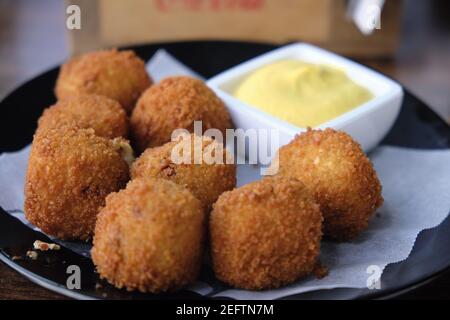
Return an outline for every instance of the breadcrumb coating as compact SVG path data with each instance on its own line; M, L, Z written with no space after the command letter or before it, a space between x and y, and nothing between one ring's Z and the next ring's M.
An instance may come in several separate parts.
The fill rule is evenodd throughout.
M163 80L158 84L151 87L144 92L138 101L131 117L131 130L134 144L141 153L148 147L152 147L159 146L170 141L172 132L176 129L186 129L193 133L194 125L194 121L202 121L202 127L204 131L212 128L220 130L225 138L226 128L233 128L227 109L223 103L212 90L207 87L203 81L189 77L170 77Z
M101 277L117 287L154 293L175 290L194 282L197 277L200 267L203 253L205 230L205 214L198 199L194 197L190 191L168 180L149 178L138 178L129 182L126 188L117 193L113 193L107 197L105 207L100 211L95 230L92 253L92 258Z
M222 194L214 205L210 218L211 251L216 278L237 288L256 290L275 288L288 284L311 273L314 269L319 255L322 232L322 215L318 206L314 201L312 196L304 185L296 179L287 177L268 177Z
M130 114L137 100L144 90L150 86L152 82L145 69L145 63L131 50L122 51L114 50L108 50L92 52L74 58L62 65L57 81L55 89L55 94L59 100L75 96L90 94L102 95L118 101L125 110Z
M187 145L189 149L188 163L175 164L171 159L172 151L176 152L176 148L181 142L175 141L167 143L163 146L147 149L133 164L131 168L131 175L132 179L139 177L156 177L170 180L187 188L201 201L207 212L211 210L212 205L223 192L233 189L236 185L236 166L233 161L227 165L227 157L232 161L231 156L221 143L219 143L207 137L198 137L192 134L189 138ZM219 157L222 163L217 163L209 164L205 161L204 157L209 154L215 155L215 151L222 155ZM199 155L202 163L194 164L194 136L199 140ZM180 148L180 156L184 155L183 149Z
M88 240L92 236L99 207L104 205L106 196L110 193L124 187L129 179L129 167L122 157L119 149L108 139L96 136L93 129L82 129L74 127L58 127L58 128L42 131L34 137L29 160L25 186L25 214L27 219L47 234L63 239L75 239Z
M86 95L69 98L58 102L54 105L44 110L43 114L38 121L38 132L42 130L47 130L55 127L73 125L82 128L91 128L95 130L96 135L107 138L124 137L126 138L128 134L128 119L126 113L118 102L103 96L95 95Z
M372 164L362 150L359 144L352 139L348 134L331 129L321 130L310 130L299 135L291 142L279 150L279 174L295 177L300 180L314 193L316 201L320 204L324 217L324 234L327 238L340 241L351 240L368 227L369 220L378 207L382 205L381 185Z

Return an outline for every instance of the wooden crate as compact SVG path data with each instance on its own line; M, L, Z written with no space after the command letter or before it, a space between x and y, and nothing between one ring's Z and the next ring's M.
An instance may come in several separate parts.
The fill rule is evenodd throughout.
M303 41L312 43L340 53L352 56L388 56L395 53L398 40L401 10L401 0L387 0L381 17L381 30L376 30L371 36L363 36L346 14L347 0L135 0L69 0L67 4L77 4L81 9L81 30L68 30L72 53L76 54L100 48L145 43L170 41L211 39L218 40L237 40L267 42L279 44L294 41Z

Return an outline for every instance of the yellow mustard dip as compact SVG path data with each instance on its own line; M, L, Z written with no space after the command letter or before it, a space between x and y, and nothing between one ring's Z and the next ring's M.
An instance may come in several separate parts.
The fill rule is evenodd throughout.
M307 63L299 60L283 60L264 66L250 74L237 87L232 94L242 101L276 117L301 127L316 126L328 121L346 112L371 99L373 95L370 91L351 80L344 71L330 66Z

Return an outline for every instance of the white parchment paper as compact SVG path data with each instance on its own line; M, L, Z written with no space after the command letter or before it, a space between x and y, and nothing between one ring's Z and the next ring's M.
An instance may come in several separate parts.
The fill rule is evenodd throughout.
M337 288L365 288L380 278L384 269L388 264L402 261L408 257L413 247L416 238L420 231L438 226L450 212L450 150L421 150L384 146L380 146L369 155L377 171L383 187L384 204L373 218L367 231L351 243L340 243L322 242L321 260L330 270L329 275L323 279L307 278L283 288L258 292L232 289L223 285L209 275L201 275L200 280L188 289L204 295L226 297L238 299L274 299L309 291ZM33 228L26 220L23 213L23 192L25 175L30 147L14 153L3 153L0 157L0 206L7 212ZM156 82L163 77L171 75L191 75L191 71L164 51L158 51L146 66ZM238 186L260 178L258 168L251 165L238 165ZM88 257L90 245L76 242L62 242L65 246Z

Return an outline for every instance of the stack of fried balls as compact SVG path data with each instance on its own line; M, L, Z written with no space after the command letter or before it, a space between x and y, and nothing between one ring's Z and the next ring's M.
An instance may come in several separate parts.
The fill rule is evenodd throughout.
M25 184L25 211L27 219L47 234L65 240L93 241L92 258L100 276L116 287L155 293L176 290L193 283L197 278L206 250L210 251L213 269L217 278L233 287L254 290L276 288L293 282L312 273L318 269L321 238L338 241L351 241L367 228L370 218L383 202L380 183L372 165L357 143L345 133L332 130L308 130L279 150L276 175L236 188L236 167L233 158L221 142L205 135L194 135L194 121L202 121L203 130L217 129L225 135L225 130L234 128L224 103L202 81L187 77L169 77L154 85L146 71L144 62L132 51L109 50L89 53L73 59L62 66L55 89L58 101L43 112L33 139ZM220 161L211 162L200 152L200 162L195 150L198 146ZM173 141L172 132L182 128L186 132ZM174 161L174 154L185 161ZM186 144L179 149L181 141Z

